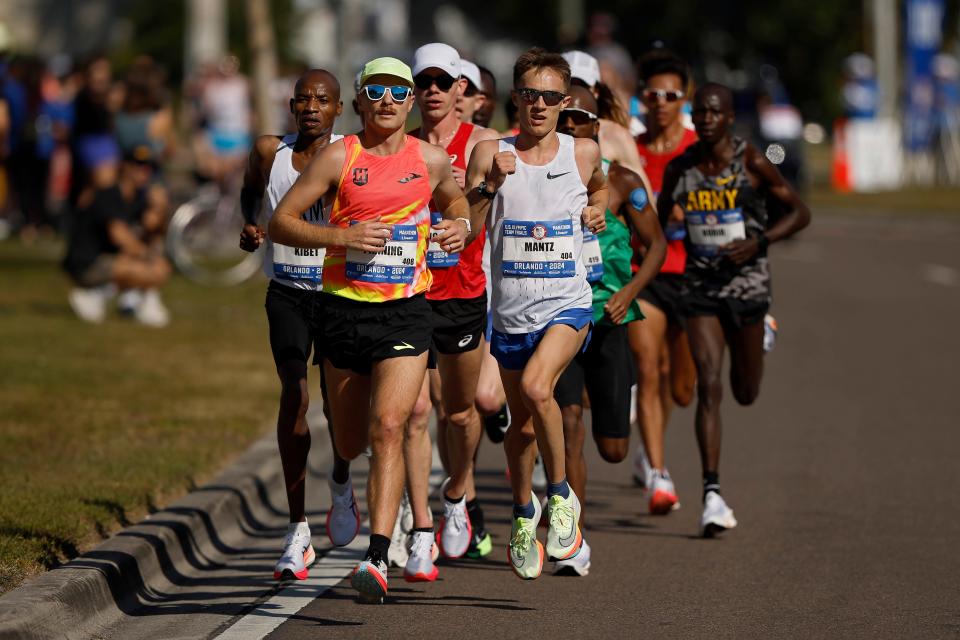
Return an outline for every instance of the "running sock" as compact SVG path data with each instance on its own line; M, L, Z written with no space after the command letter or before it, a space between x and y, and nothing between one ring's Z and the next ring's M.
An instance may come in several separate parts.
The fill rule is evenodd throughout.
M390 544L390 538L377 534L371 534L368 548L365 559L376 562L386 562L387 557Z
M720 495L720 489L718 472L713 471L703 472L703 496L705 500L707 495L710 492L715 492Z
M451 498L446 494L444 494L443 497L446 502L453 504L458 504L464 501L465 497L465 494L460 496L459 498Z
M554 495L559 495L565 499L569 497L570 493L570 488L566 478L557 483L548 482L547 493L548 497L552 497Z
M521 505L513 504L513 514L515 518L519 518L532 519L536 513L536 509L532 500L525 505Z
M337 478L335 473L331 477L333 482L330 483L331 489L336 495L343 495L348 491L349 487L350 475L348 470L342 480Z
M346 484L350 478L350 472L349 465L344 464L342 470L335 462L331 475L334 482L340 485Z
M429 527L414 528L411 533L419 532L422 533L433 533L433 526Z
M472 499L474 500L467 501L466 506L467 512L472 528L475 532L484 531L484 515L477 498Z

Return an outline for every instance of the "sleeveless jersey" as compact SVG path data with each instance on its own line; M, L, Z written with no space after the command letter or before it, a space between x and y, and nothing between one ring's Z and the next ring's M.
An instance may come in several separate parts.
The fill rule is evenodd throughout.
M427 263L432 273L433 282L426 298L433 300L466 299L479 297L484 293L486 286L486 278L482 265L482 258L486 242L485 229L481 227L474 240L460 254L449 254L443 251L438 244L431 242L428 249ZM446 148L452 165L465 170L467 166L466 148L475 125L461 122L457 131ZM441 219L441 214L431 199L431 224L437 224ZM419 138L420 128L410 133Z
M632 278L631 260L633 256L633 249L631 245L631 229L616 215L608 208L605 213L606 229L595 236L601 259L601 276L598 280L591 282L593 305L593 319L595 324L613 325L605 315L604 306L611 296L625 286ZM636 301L631 301L627 314L622 324L644 318ZM584 261L589 274L590 266L587 259L587 235L588 231L584 230L585 238ZM605 176L609 169L610 161L603 159L602 166Z
M685 128L680 141L676 148L665 153L653 153L647 146L649 136L645 133L637 137L637 147L640 155L641 163L650 181L656 201L662 188L664 174L666 167L670 161L679 156L692 144L698 140L695 131ZM668 241L666 257L660 271L664 273L683 274L686 260L686 251L684 245L685 226L681 223L668 222L665 234Z
M322 248L295 248L273 242L268 235L265 240L264 251L263 271L267 278L295 288L319 290L321 286L322 271L326 250ZM266 189L265 218L265 226L269 224L278 203L298 178L300 174L293 166L292 158L293 150L297 137L295 133L283 137L278 147L270 172ZM312 224L326 224L326 213L322 201L318 201L302 214L302 218ZM329 140L331 144L343 137L334 133Z
M711 297L770 302L770 277L767 257L764 252L739 267L721 254L719 247L734 240L757 236L768 226L765 196L752 187L745 169L744 159L747 142L734 137L734 156L731 163L717 176L705 176L698 167L698 145L691 146L677 161L682 173L672 195L674 200L684 211L687 234L685 240L688 255L685 274L689 286L701 294Z
M408 298L426 291L431 285L431 275L426 266L426 255L430 224L428 203L432 194L427 166L421 152L419 139L406 135L405 145L399 153L386 156L373 155L364 150L356 135L344 137L345 157L335 200L332 204L329 222L342 227L361 221L379 221L394 225L392 235L382 253L373 253L337 246L328 248L324 266L323 291L358 301L376 303Z
M558 133L559 148L553 160L542 166L528 165L517 156L515 173L507 177L494 199L487 222L491 249L492 310L494 328L509 335L539 331L566 309L591 307L592 294L581 255L583 240L581 221L582 210L587 205L588 196L576 163L573 137ZM516 152L516 137L500 139L498 150Z

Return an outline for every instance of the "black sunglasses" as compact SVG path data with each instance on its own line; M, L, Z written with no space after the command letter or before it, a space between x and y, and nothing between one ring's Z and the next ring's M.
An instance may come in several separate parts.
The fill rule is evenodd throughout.
M468 80L468 84L466 90L462 93L466 97L473 97L479 94L481 91L470 82Z
M662 98L667 102L676 102L684 97L684 92L677 90L651 90L645 90L643 94L644 100L648 102L655 102Z
M546 106L550 107L557 106L567 95L558 91L550 91L552 90L543 91L530 88L522 88L516 90L522 101L528 104L532 105L542 98Z
M414 83L417 89L427 91L434 83L440 91L445 92L449 91L452 86L458 79L452 77L445 73L437 76L433 76L421 73L414 77Z
M580 109L565 109L560 112L559 122L563 123L568 119L572 119L576 126L582 126L596 121L596 116Z

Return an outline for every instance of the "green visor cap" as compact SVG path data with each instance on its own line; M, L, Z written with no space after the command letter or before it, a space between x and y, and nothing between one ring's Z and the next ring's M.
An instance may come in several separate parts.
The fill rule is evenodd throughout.
M361 71L360 86L365 85L370 77L378 75L388 75L396 77L404 84L412 88L414 86L412 74L410 67L400 60L392 57L381 57L372 60L366 63Z

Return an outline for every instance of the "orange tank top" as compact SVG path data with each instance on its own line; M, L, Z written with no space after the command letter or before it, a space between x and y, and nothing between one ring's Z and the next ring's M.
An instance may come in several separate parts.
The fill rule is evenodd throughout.
M407 298L423 293L431 287L431 275L426 263L430 223L429 202L432 194L427 167L416 138L408 136L401 151L393 155L379 156L366 152L355 134L343 138L346 153L336 196L332 206L329 223L343 227L362 221L379 221L394 225L393 234L382 253L371 253L339 246L329 247L325 258L323 276L323 291L358 301L376 303Z

